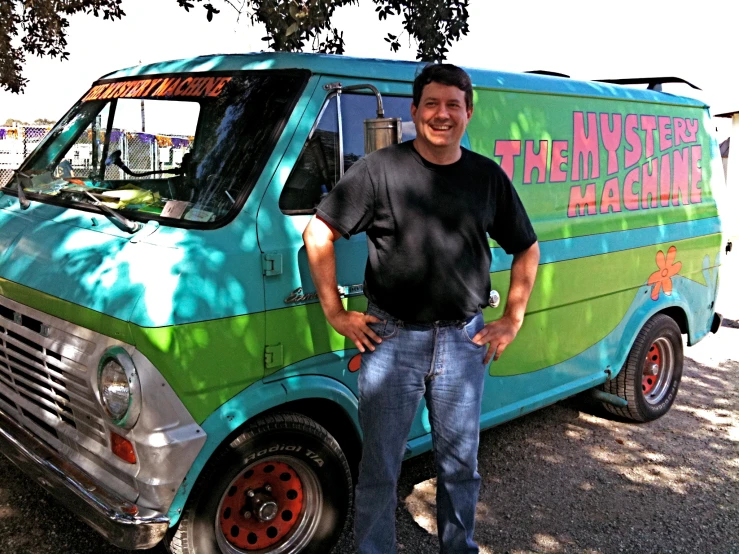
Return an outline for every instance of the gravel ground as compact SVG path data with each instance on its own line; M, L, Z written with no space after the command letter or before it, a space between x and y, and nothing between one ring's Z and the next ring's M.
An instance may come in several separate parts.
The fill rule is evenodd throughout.
M722 277L723 286L716 307L728 318L719 333L688 349L680 395L669 414L650 424L633 424L614 418L584 397L573 398L498 427L482 434L480 452L481 494L477 512L477 537L482 554L567 553L587 554L634 553L739 554L739 336L739 294L729 287L739 283L739 251L730 258ZM0 554L121 554L125 551L111 547L64 509L0 455ZM397 521L399 554L424 554L438 552L434 518L435 486L432 457L425 454L404 464L399 490ZM345 532L333 554L355 554L350 533ZM163 554L159 547L145 552Z

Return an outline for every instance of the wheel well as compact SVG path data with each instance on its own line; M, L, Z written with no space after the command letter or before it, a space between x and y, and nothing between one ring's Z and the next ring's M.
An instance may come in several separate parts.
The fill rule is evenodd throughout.
M296 412L312 419L326 429L338 442L347 459L352 475L352 479L356 483L359 464L361 456L361 440L349 416L343 408L329 400L328 399L305 399L289 402L268 410L266 414L277 412Z
M666 315L674 320L677 324L682 334L688 334L689 330L687 321L687 317L685 313L681 308L677 307L670 307L658 312Z
M346 458L351 472L352 481L356 484L362 447L361 439L350 417L342 407L330 400L317 398L299 400L279 405L257 414L229 433L210 456L204 467L199 473L191 490L198 486L200 482L208 472L208 467L223 449L227 448L254 420L264 416L280 412L287 412L298 413L310 418L323 427L336 439ZM187 491L188 498L191 493Z

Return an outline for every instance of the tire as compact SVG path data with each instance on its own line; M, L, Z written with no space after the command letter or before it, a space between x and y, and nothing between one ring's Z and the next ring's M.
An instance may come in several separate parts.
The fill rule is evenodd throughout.
M683 350L681 332L675 321L667 315L657 314L650 319L640 331L628 356L625 364L616 378L603 384L603 390L626 400L628 405L622 408L603 402L604 407L610 412L628 419L639 422L653 421L668 412L677 395L683 369Z
M166 536L165 545L172 554L327 554L339 538L351 506L352 484L349 465L336 440L322 427L312 420L299 414L284 413L266 416L255 421L214 458L192 492L178 525Z

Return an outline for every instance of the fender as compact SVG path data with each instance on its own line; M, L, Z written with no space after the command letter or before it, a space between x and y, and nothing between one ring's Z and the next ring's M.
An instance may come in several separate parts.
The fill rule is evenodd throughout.
M329 400L341 406L350 417L359 434L358 413L358 399L346 386L334 379L324 376L310 375L288 377L284 379L267 383L260 381L245 389L225 403L210 415L201 425L207 437L206 441L179 488L169 509L170 527L176 525L191 491L200 474L213 454L233 432L258 415L292 401L312 398Z
M662 295L655 301L649 297L650 287L645 287L641 293L643 300L634 300L635 308L629 315L624 327L614 358L618 365L613 369L612 377L616 376L621 370L638 334L648 320L656 314L670 308L679 308L686 316L689 340L692 340L691 331L694 327L694 323L691 318L688 303L677 288L673 289L671 296Z

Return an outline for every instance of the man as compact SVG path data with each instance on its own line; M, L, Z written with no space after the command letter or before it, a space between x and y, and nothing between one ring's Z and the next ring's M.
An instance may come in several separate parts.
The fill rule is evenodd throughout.
M495 162L461 147L461 140L473 111L471 79L463 70L447 63L427 66L415 80L411 113L418 134L414 141L382 149L356 162L322 203L303 234L311 271L326 319L339 333L351 339L363 354L359 375L359 414L364 443L356 494L355 539L360 554L395 553L396 486L411 424L422 397L428 405L437 471L437 519L442 553L478 553L473 537L474 519L480 479L477 469L480 411L485 369L491 358L497 360L519 331L538 267L539 249L535 233L511 182ZM365 276L365 293L369 300L367 313L345 311L338 295L333 242L341 237L367 231L369 256ZM489 301L491 256L486 232L513 256L510 289L503 317L484 326L481 310Z

